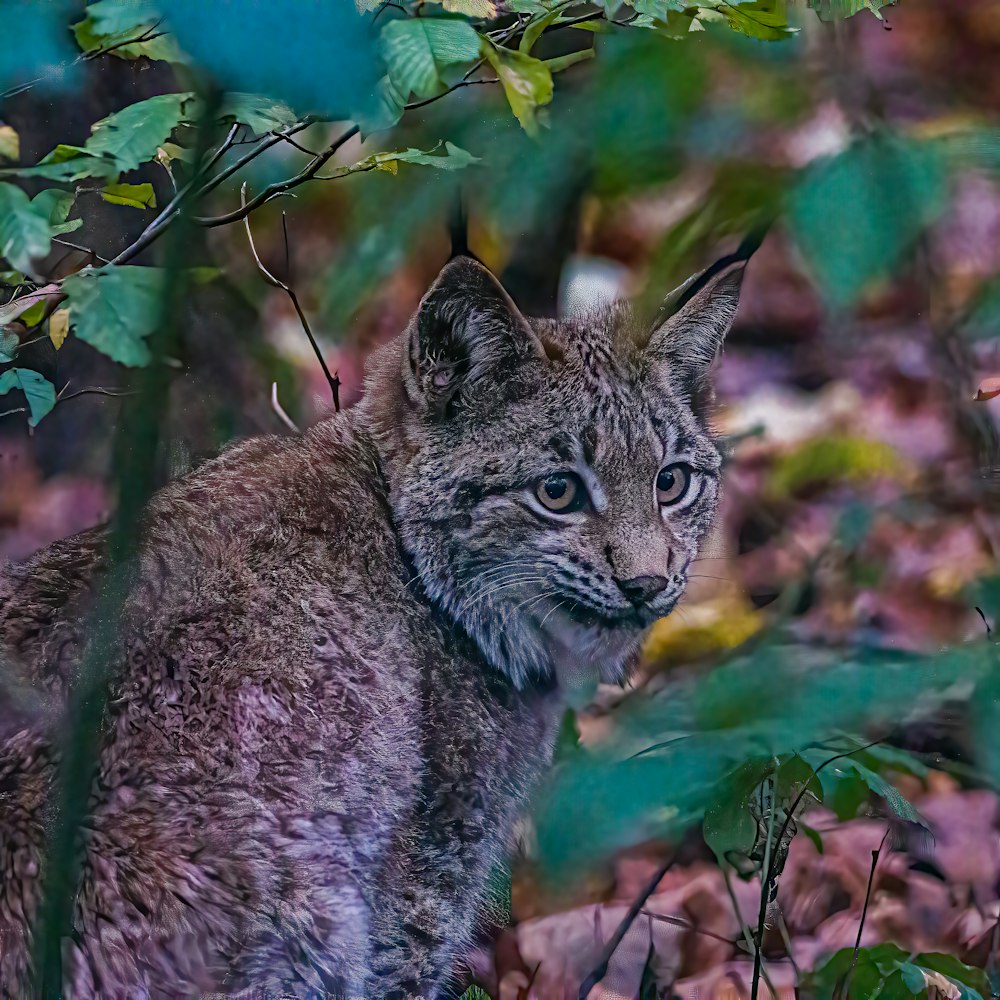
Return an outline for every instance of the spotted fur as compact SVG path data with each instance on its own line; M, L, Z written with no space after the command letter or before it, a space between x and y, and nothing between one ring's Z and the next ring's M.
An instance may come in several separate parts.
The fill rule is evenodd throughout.
M719 453L693 403L735 309L739 277L722 276L649 337L620 305L569 323L525 320L484 268L460 258L445 269L406 331L371 359L365 401L294 439L261 438L238 445L156 495L148 510L104 724L99 773L91 788L72 938L64 941L66 998L211 996L440 997L470 935L489 870L508 848L516 814L548 761L567 695L596 676L620 681L631 669L645 626L674 606L717 499ZM66 695L76 680L89 609L103 570L103 535L93 531L56 544L0 575L0 993L30 995L32 936L42 891ZM560 468L575 470L592 493L593 509L558 517L539 508L537 480ZM662 465L683 459L698 469L698 495L682 511L659 510L654 483ZM618 581L653 574L667 578L667 587L641 609L626 600Z

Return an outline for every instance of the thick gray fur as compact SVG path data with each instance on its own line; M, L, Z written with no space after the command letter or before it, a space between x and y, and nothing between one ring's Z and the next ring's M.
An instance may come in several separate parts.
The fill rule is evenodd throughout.
M720 454L695 405L736 308L741 268L721 276L653 334L639 330L624 305L565 323L524 320L485 268L463 257L447 265L406 331L371 358L364 402L294 438L263 437L237 445L156 495L148 510L108 708L98 776L92 788L73 932L64 949L66 998L159 998L208 995L429 998L444 995L456 960L470 940L490 868L507 853L516 816L548 763L566 700L596 678L626 679L648 623L673 608L716 505ZM104 571L102 532L88 532L53 545L0 577L0 994L30 996L32 931L41 898L65 701L79 666L88 606ZM553 471L576 471L591 490L593 509L553 516L538 503L534 485ZM659 468L680 459L698 469L691 505L659 509L654 488ZM646 606L631 605L615 581L650 575L666 577L667 587Z

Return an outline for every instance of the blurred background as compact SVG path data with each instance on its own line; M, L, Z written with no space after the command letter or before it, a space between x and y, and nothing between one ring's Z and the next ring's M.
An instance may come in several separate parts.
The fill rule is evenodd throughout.
M469 244L529 315L569 314L599 296L627 296L650 313L667 292L767 223L768 234L748 267L740 312L718 368L716 428L729 444L724 510L682 608L653 628L640 674L629 690L601 689L593 706L566 718L556 773L524 835L512 872L501 873L469 974L494 997L576 997L631 905L655 883L590 997L744 997L754 988L754 950L763 950L760 996L997 996L1000 742L996 639L1000 616L1000 3L990 0L692 3L654 0L587 5L481 0L380 5L222 3L210 14L181 1L165 23L152 5L103 2L90 5L12 3L0 18L18 20L22 41L0 60L0 186L25 192L0 198L2 370L37 373L36 412L11 375L0 398L0 557L14 559L113 516L119 489L115 455L130 451L129 411L143 387L142 338L155 328L133 286L104 295L120 312L117 334L86 273L132 247L197 175L197 110L157 123L158 104L113 131L120 140L96 174L73 175L96 122L160 95L221 90L267 97L216 107L210 143L218 172L258 152L199 198L176 254L193 269L172 340L151 363L166 379L153 465L160 484L246 434L290 434L332 413L334 397L289 293L265 279L262 268L292 289L347 407L360 398L365 355L401 329L448 255L456 202L464 203ZM490 40L415 68L399 61L392 24L423 21L470 26ZM51 188L71 195L66 213L47 215L48 236L25 237L26 201ZM308 166L334 144L321 169L249 214L256 257L239 206ZM390 111L351 115L351 87L388 81ZM164 239L130 256L129 268L164 266Z

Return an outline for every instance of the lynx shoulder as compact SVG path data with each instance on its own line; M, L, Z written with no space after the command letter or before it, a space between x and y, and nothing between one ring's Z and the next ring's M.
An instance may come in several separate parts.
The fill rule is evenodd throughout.
M474 930L479 897L492 865L504 855L522 803L547 765L566 697L595 678L621 682L632 670L645 628L674 607L717 502L720 455L702 414L710 367L735 313L744 260L710 274L650 331L641 329L623 305L562 323L525 319L488 271L463 257L447 265L404 332L371 357L364 402L295 438L246 441L161 491L149 506L122 617L84 834L71 937L63 944L66 997L253 992L254 996L436 997ZM0 993L29 993L67 710L85 653L95 596L107 574L100 531L59 542L0 577Z

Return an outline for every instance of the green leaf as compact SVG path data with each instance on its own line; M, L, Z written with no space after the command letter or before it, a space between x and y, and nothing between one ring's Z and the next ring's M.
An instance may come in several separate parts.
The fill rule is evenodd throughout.
M83 219L68 220L69 214L75 202L76 193L53 188L44 190L34 197L31 202L32 211L48 221L52 235L59 235L75 231L83 225Z
M113 159L91 153L84 147L63 144L59 144L36 165L0 169L0 174L42 178L59 181L70 182L91 177L117 177L120 172L117 165Z
M166 24L183 50L229 92L264 94L286 102L302 114L317 113L333 118L357 118L363 109L369 110L380 71L375 53L375 35L370 18L361 18L351 0L325 0L304 5L297 3L262 3L258 0L227 0L223 3L200 0L171 0L160 5Z
M129 366L143 366L152 359L145 341L153 331L159 315L159 298L162 287L162 272L158 269L138 266L121 265L85 269L65 279L63 286L71 308L71 324L76 336L116 361Z
M6 330L0 329L0 363L8 363L13 362L17 354L19 347L19 339L17 335Z
M777 41L793 36L797 29L789 28L788 21L786 0L756 0L756 2L729 3L719 7L732 29L753 38L769 41Z
M98 0L86 7L84 20L71 25L80 49L87 53L103 50L119 58L134 59L144 56L151 59L181 62L184 58L173 38L167 34L159 23L162 19L155 6L147 0L129 0L128 4L117 0Z
M19 159L20 151L19 136L12 126L8 125L0 125L0 160L4 160L13 161Z
M13 368L0 374L0 396L14 389L20 389L25 395L30 413L28 422L33 428L55 407L56 395L54 385L37 372L29 369Z
M749 800L770 770L768 762L748 762L748 763L722 781L716 790L715 800L706 809L703 825L703 835L706 842L720 860L729 861L732 855L743 856L750 855L758 836L758 824L749 811Z
M512 111L526 133L535 137L538 133L537 112L538 108L549 103L553 95L553 85L550 69L546 63L523 53L496 46L484 38L482 52L496 72L506 95Z
M541 35L562 13L562 7L556 6L552 10L535 16L530 19L522 35L518 48L520 52L530 55L531 50Z
M224 119L228 118L247 125L258 135L274 131L294 124L297 120L295 113L286 103L261 95L245 93L228 93L224 99L220 115Z
M0 183L0 257L4 258L16 269L27 272L31 270L32 260L46 256L50 250L52 231L47 220L34 209L27 195L19 188L12 184Z
M889 277L917 237L945 208L947 191L945 171L938 149L930 144L917 144L883 132L851 145L844 153L809 167L791 198L789 218L791 229L810 266L831 303L842 308L853 303L872 281Z
M190 121L190 113L195 107L194 95L190 93L160 95L131 105L93 125L92 134L83 147L61 143L36 165L4 169L2 173L70 182L90 177L114 179L122 172L136 168L142 163L156 158L158 150L178 125Z
M156 202L154 190L150 183L134 184L118 183L105 186L101 191L101 198L109 203L142 209L151 209L156 208Z
M471 63L479 57L479 37L468 22L457 18L433 17L395 19L387 23L381 32L381 47L391 81L401 94L413 93L423 99L441 92L445 86L443 74L447 68L456 65Z
M880 775L853 757L847 757L830 764L818 774L825 787L827 782L836 781L839 776L852 773L858 777L869 790L884 800L888 808L897 816L905 821L929 828L927 821L905 797L896 788ZM807 750L802 752L802 757L816 768L830 755L825 751Z
M434 155L434 150L424 152L414 148L399 151L375 153L353 164L338 168L325 176L330 177L340 177L372 170L378 170L396 174L399 163L410 163L429 166L448 171L460 170L474 163L480 162L480 158L449 142L444 142L445 151L443 155ZM439 143L435 150L441 147Z
M91 155L110 157L121 171L133 170L142 163L155 158L158 149L169 137L178 125L188 120L184 110L195 100L192 92L160 95L132 104L94 124L85 148Z
M882 20L881 8L892 4L896 0L808 0L808 6L816 11L821 20L828 21L843 19L867 10L880 20Z

